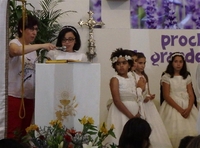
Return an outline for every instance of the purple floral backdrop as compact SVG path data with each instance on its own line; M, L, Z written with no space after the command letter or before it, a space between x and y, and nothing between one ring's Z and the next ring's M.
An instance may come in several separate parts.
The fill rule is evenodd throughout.
M93 18L94 20L99 22L100 20L101 22L101 0L90 0L90 10L94 13Z
M135 29L200 29L200 0L130 0L130 13L131 27ZM90 0L90 8L94 13L94 19L97 21L101 21L101 0Z
M137 28L156 29L199 29L200 27L200 0L130 0L131 12L131 24L132 28Z

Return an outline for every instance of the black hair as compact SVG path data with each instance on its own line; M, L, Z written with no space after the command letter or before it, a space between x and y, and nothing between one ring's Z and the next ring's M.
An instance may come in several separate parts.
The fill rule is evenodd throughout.
M186 148L199 148L200 146L200 135L199 135L195 137L191 140Z
M124 126L122 133L119 140L119 148L148 148L150 146L150 142L149 137L151 133L151 128L149 124L146 120L139 118L135 117L137 118L132 118L128 120Z
M186 137L182 138L179 144L179 147L177 148L186 148L188 145L192 140L193 138L194 140L194 136L184 136Z
M117 57L118 59L119 56L126 57L124 56L128 56L132 57L130 53L127 49L119 48L118 48L113 52L112 53L110 59L112 62L112 66L115 70L116 72L116 62L113 62L113 58ZM133 62L132 58L127 60L130 66L131 67L127 70L130 71L132 66L133 66Z
M0 142L0 148L25 148L25 146L21 145L19 142L14 139L4 138L6 139L1 139Z
M133 51L134 50L124 49L126 51L130 53L131 57L133 56L137 56L137 52Z
M26 28L32 29L36 24L38 27L39 23L36 17L29 14L29 15L26 16L25 19L24 25L25 23L25 29L28 29ZM21 32L23 29L23 18L20 18L18 22L18 26L17 31L19 39L21 36L22 38L22 32Z
M57 36L57 41L56 45L57 47L61 47L62 45L62 41L64 38L66 33L71 32L72 32L75 37L75 41L76 41L73 48L73 51L78 51L80 49L81 45L81 41L80 36L76 28L72 26L64 26L60 32L59 33L58 38Z
M132 50L130 50L132 56L137 56L137 52L136 52Z
M137 58L137 60L141 58L145 58L146 59L145 55L141 52L137 52L136 54ZM148 83L148 77L146 73L145 72L144 70L142 73L142 76L143 74L145 78Z
M182 79L186 79L189 74L189 71L188 73L186 62L182 53L180 52L176 52L172 53L167 67L165 72L169 74L172 79L174 77L174 73L173 62L175 58L176 56L177 58L177 56L182 58L183 62L183 66L181 70L180 71L180 75L184 78Z

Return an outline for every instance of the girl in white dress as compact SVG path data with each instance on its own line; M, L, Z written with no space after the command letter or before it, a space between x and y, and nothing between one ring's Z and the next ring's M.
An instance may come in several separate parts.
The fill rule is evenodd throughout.
M196 136L197 134L197 130L196 128L198 111L196 107L194 105L194 96L192 88L192 79L187 70L186 61L184 60L184 56L181 52L176 52L172 54L170 60L169 58L169 63L165 72L161 79L164 101L161 106L160 109L160 114L162 119L164 123L170 139L174 148L176 148L179 146L180 140L186 136Z
M150 136L150 140L151 146L153 148L172 148L172 144L171 143L164 125L159 113L157 109L152 100L155 98L155 94L151 94L150 92L149 85L148 81L149 83L148 77L144 71L146 62L146 58L144 54L142 53L137 53L136 65L135 72L133 72L134 77L135 76L137 82L142 76L146 81L146 87L144 92L143 93L143 98L142 107L144 111L145 119L150 125L152 130L152 132Z
M128 71L130 71L133 64L133 62L130 53L125 50L121 49L117 49L117 50L113 52L111 56L112 66L114 68L117 73L117 75L113 76L110 81L110 87L112 98L112 103L109 109L107 118L106 123L108 127L112 124L114 124L115 129L114 130L114 134L115 132L116 139L110 136L105 141L105 143L113 143L118 144L119 138L121 134L123 127L127 121L131 118L136 117L140 117L138 99L142 98L142 88L144 91L145 85L145 80L141 78L138 83L136 89L135 84L135 82L133 77L128 75Z

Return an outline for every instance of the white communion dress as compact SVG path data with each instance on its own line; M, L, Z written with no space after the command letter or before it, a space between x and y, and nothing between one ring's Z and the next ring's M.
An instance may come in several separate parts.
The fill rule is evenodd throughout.
M118 79L119 83L119 87L120 97L122 102L133 115L134 115L138 114L139 110L138 100L137 99L136 92L141 97L142 88L137 88L136 90L135 83L135 82L132 76L128 75L130 76L127 78L122 77L118 75L115 76ZM116 104L112 103L109 109L107 118L106 123L108 129L111 125L112 124L114 124L115 129L114 130L114 134L115 132L116 139L110 136L109 135L105 141L105 143L110 143L110 144L114 143L118 145L119 139L121 135L125 123L130 119L120 111L118 109L115 105Z
M160 114L162 119L164 123L170 139L172 144L174 148L178 148L181 139L185 137L186 136L196 136L198 135L197 130L197 120L198 112L197 108L193 104L189 117L185 118L181 116L181 115L176 109L171 106L165 101L161 104L160 110ZM189 96L187 92L187 85L193 82L190 75L185 79L182 78L182 76L175 76L172 78L170 78L170 75L166 73L162 76L161 81L166 83L170 85L170 96L181 108L186 109L188 106L189 100Z
M145 120L149 123L152 130L150 137L151 148L172 148L172 144L171 143L167 132L164 124L156 107L153 101L151 100L145 103L143 100L142 107L144 111L145 116ZM146 84L146 88L144 92L143 93L143 98L145 99L148 94L148 84ZM133 71L133 75L135 75L137 81L138 81L140 77L144 77L139 75L134 72Z
M65 60L63 59L71 60L75 60L85 62L89 61L87 60L87 56L83 53L75 52L66 52L58 50L54 49L56 50L51 50L47 52L46 57L50 58L52 60Z

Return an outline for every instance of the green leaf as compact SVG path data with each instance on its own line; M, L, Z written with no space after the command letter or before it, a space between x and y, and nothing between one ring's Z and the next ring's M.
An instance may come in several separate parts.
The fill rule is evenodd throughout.
M115 136L114 132L112 132L108 134L115 138L117 137Z
M145 16L145 12L144 8L140 7L138 9L138 18L141 19Z
M88 131L87 133L91 135L96 135L97 132Z

